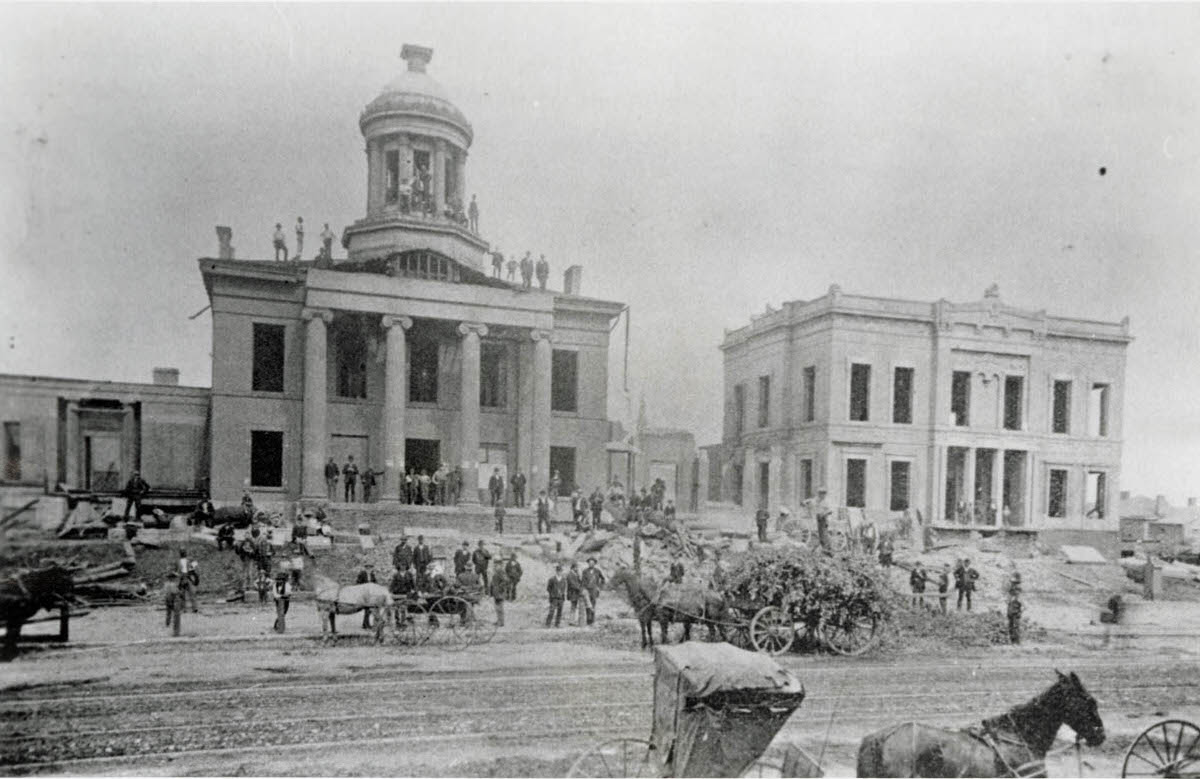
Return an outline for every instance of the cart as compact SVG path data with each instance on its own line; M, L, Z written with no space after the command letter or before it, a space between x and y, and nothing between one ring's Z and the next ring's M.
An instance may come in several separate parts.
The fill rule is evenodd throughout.
M678 645L655 647L653 724L649 739L617 738L595 745L577 759L567 774L573 777L629 777L658 776L731 777L761 774L760 758L774 737L802 702L806 693L800 681L771 658L721 643L686 642ZM800 746L788 745L782 765L773 768L784 776L822 776L818 765Z
M490 642L497 631L495 623L487 620L477 613L477 607L481 599L482 589L472 590L451 586L444 590L432 592L419 592L413 597L396 604L393 622L393 639L397 645L408 648L428 644L452 651L458 651L471 646Z
M1131 744L1125 754L1121 777L1200 777L1200 726L1187 720L1167 719L1154 724L1142 732Z
M782 601L766 604L738 597L735 592L726 595L730 613L736 616L737 622L726 626L726 634L734 645L775 656L782 654L799 644L820 644L839 654L858 657L874 648L882 636L883 624L878 615L867 610L848 608L834 621L799 612L795 607L785 607Z

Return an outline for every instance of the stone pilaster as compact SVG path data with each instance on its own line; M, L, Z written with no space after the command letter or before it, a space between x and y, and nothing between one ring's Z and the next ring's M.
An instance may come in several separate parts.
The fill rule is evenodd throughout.
M544 330L532 330L531 337L534 342L533 374L534 400L531 437L532 449L530 472L528 476L530 493L536 496L539 491L547 488L549 479L552 359L551 333Z
M65 423L66 429L64 468L65 466L64 480L67 487L82 488L85 483L80 477L79 453L81 448L79 410L79 403L75 401L67 402Z
M481 323L465 322L458 326L458 332L462 336L461 349L461 407L460 414L461 430L460 443L461 447L460 460L463 482L459 502L466 504L478 504L478 467L480 412L480 339L488 333L487 326Z
M976 477L976 450L973 446L967 449L965 461L965 490L965 500L967 503L968 524L974 524L976 513L975 505L976 499L975 485Z
M382 318L382 325L386 332L386 351L384 409L384 431L383 450L385 471L380 492L381 501L393 502L398 500L401 481L405 468L405 418L407 398L407 360L406 331L412 327L412 319L403 316L387 315Z
M323 471L327 445L327 340L326 327L332 320L332 312L324 309L305 309L301 317L306 321L304 373L302 485L302 497L312 499L323 499L327 497Z

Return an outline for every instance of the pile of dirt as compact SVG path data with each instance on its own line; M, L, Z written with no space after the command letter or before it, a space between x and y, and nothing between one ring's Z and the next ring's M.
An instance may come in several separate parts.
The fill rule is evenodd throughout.
M880 644L880 650L887 652L923 654L936 654L951 649L975 648L1009 644L1006 616L997 610L970 612L955 611L945 614L932 611L900 607L894 611L889 627ZM1027 619L1022 619L1022 639L1030 642L1045 639L1046 630Z

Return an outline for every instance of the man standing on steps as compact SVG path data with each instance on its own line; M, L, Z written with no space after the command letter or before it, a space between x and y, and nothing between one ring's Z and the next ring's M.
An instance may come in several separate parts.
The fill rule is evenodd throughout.
M357 465L355 464L353 455L349 455L346 463L343 467L342 472L344 484L344 501L348 503L356 501L357 497L357 482L359 471Z
M550 510L550 503L545 490L541 490L536 503L537 533L551 533Z
M499 467L494 467L493 473L489 479L489 491L491 498L491 505L494 507L503 502L504 488L504 481L503 477L500 473Z
M327 486L327 496L329 501L335 502L337 498L337 484L340 472L338 466L331 455L324 467L324 474Z
M524 507L526 503L525 499L526 477L518 466L515 473L510 480L514 503L518 507Z

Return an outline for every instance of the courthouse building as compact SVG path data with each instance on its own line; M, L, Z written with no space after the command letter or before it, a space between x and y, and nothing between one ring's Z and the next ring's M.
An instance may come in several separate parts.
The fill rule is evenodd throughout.
M726 334L723 344L725 401L722 445L709 449L714 481L710 491L749 508L797 506L825 485L831 504L880 512L918 511L922 520L941 526L1116 531L1126 349L1131 340L1128 321L1104 322L1061 317L1006 305L993 285L980 301L958 304L943 300L932 303L844 294L834 285L824 297L787 303Z
M404 469L433 473L443 462L463 469L463 502L474 502L496 467L506 476L520 466L534 495L557 469L565 488L602 486L609 477L607 400L609 332L624 305L580 296L580 268L568 268L562 293L492 278L490 247L467 218L467 156L474 135L471 124L426 71L432 50L407 44L401 53L408 67L366 106L359 119L367 150L366 215L345 229L341 242L347 257L284 261L235 259L228 228L218 228L219 256L197 261L212 306L212 389L5 377L4 427L7 447L4 483L20 486L64 484L76 488L113 487L140 467L154 486L160 474L194 491L209 487L215 501L234 501L246 490L262 502L326 498L323 467L329 457L381 473L380 498L395 501Z

